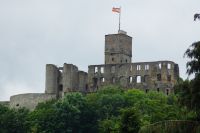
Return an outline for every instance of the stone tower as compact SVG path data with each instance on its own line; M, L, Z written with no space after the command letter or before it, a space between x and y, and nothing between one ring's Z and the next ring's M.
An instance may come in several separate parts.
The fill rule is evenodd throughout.
M132 37L128 36L125 31L119 31L118 34L110 34L105 36L105 64L114 64L127 63L131 63L132 55Z

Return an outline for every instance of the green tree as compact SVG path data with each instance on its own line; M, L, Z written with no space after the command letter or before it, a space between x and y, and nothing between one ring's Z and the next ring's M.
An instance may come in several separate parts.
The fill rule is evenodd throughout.
M111 117L108 119L101 120L98 124L99 124L99 132L102 133L119 133L120 123L120 118L118 117Z
M192 90L190 91L192 91L191 94L191 102L192 106L191 104L192 107L191 108L195 110L196 110L197 114L198 114L198 118L197 118L200 122L200 101L199 103L200 95L200 74L196 74L195 78L191 81Z
M30 132L35 132L40 133L38 132L53 133L57 133L57 132L61 133L80 132L84 133L92 132L96 132L97 130L97 121L95 116L97 115L93 113L93 112L89 107L86 100L85 96L84 96L80 93L68 93L61 99L55 102L50 101L45 103L39 104L37 108L30 114L28 119L30 127Z
M177 96L180 104L189 108L190 109L192 109L191 100L192 93L191 80L190 82L187 78L187 80L182 80L182 79L175 85L174 90L175 88L175 93Z
M186 57L190 59L190 61L188 61L186 65L187 69L187 73L190 74L188 75L195 74L196 77L200 72L200 41L198 42L196 42L191 45L186 51L184 55Z
M58 116L55 106L55 101L46 101L48 102L41 103L37 106L35 110L28 115L27 119L27 123L29 128L29 132L34 133L44 132L45 133L47 132L52 133L56 133L57 128L59 123Z
M53 133L70 133L74 132L79 133L87 133L100 132L104 133L111 132L109 133L126 132L137 132L141 126L148 125L159 121L168 120L185 120L193 118L195 116L194 112L186 110L187 108L179 106L177 98L175 95L167 95L153 91L146 92L136 89L132 89L125 91L119 87L113 86L107 86L96 92L84 95L80 93L71 92L67 94L61 99L38 104L38 105L34 111L30 112L24 109L20 109L16 110L0 105L0 132L7 133ZM200 80L196 78L192 81L192 85L196 86L200 85L194 80ZM189 84L185 83L184 87ZM183 95L184 95L188 92L184 92ZM196 108L198 107L196 104Z
M94 107L94 111L95 109L99 119L108 119L113 116L118 116L120 114L119 111L122 108L126 106L126 102L123 95L124 91L118 87L114 86L107 86L103 88L100 90L96 92L98 93L89 94L86 96L89 104Z
M128 109L123 109L122 112L120 126L120 132L123 133L138 133L139 130L141 125L140 115L136 110L135 108L126 108Z
M144 91L133 89L134 90L129 90L124 93L125 99L128 104L127 108L128 107L133 107L140 112L141 117L142 121L142 125L146 125L160 121L174 119L186 119L190 118L194 116L194 113L192 112L190 113L186 108L178 106L178 101L176 97L172 95L166 96L166 95L162 93L158 93L154 91L150 91L150 92L146 94Z
M29 112L29 111L23 108L21 108L17 110L13 109L9 109L9 108L2 105L0 105L0 132L3 133L26 133L28 129L27 128L26 122L26 118Z
M199 103L200 95L200 41L198 42L196 42L191 45L186 51L184 55L190 59L190 61L188 61L186 65L187 69L188 76L189 75L194 74L194 78L195 79L191 80L191 93L187 95L190 95L191 99L191 108L195 110L197 112L198 116L198 120L200 120L200 101Z

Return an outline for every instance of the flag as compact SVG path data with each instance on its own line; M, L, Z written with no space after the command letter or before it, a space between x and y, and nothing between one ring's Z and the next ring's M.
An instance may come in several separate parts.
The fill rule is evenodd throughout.
M196 19L200 19L200 14L195 14L194 17L194 21L196 21Z
M112 10L114 12L120 13L121 12L121 8L117 8L113 7Z

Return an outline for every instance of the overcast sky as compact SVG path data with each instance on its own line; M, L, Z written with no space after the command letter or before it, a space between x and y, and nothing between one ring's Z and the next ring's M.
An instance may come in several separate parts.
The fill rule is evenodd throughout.
M127 31L128 35L133 37L133 62L146 61L170 60L179 64L181 77L187 78L185 65L187 60L183 58L184 51L194 42L200 40L200 21L193 22L193 15L200 12L200 0L0 0L0 100L8 100L11 95L22 93L31 93L44 92L45 86L45 64L54 64L61 66L65 63L72 63L78 66L80 70L87 71L89 65L104 63L104 38L105 34L117 33L118 23L118 17L116 13L112 13L112 7L122 7L122 29Z

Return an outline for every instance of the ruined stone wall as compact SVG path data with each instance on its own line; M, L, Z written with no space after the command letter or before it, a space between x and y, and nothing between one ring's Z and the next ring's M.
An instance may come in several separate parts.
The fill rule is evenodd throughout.
M54 65L50 64L47 64L46 67L46 86L45 93L50 94L56 94L57 98L59 98L63 97L65 93L75 91L85 91L85 90L87 87L87 73L82 71L78 71L78 67L72 64L70 64L64 63L63 67L58 67Z
M37 93L30 93L26 94L22 94L16 95L10 97L10 107L13 108L17 108L24 107L28 109L33 110L37 105L39 103L54 99L56 99L56 95L55 94L51 94Z
M86 72L80 71L78 72L79 84L78 82L79 86L79 91L82 92L86 92L88 88L87 81L88 83L88 74Z
M134 88L143 89L146 91L150 90L148 89L153 89L158 91L162 91L168 94L173 91L173 87L175 84L179 76L178 69L178 65L173 62L169 61L158 61L156 62L143 62L133 63L117 64L95 65L89 66L88 75L88 83L91 91L95 91L97 89L101 86L109 84L112 84L119 85L126 88Z
M82 71L78 71L78 69L75 65L71 64L66 64L66 62L63 66L58 68L57 66L51 64L47 64L46 67L46 78L45 89L45 93L37 93L21 94L13 96L10 97L10 107L13 108L17 108L24 107L29 109L32 110L36 107L38 103L47 101L48 100L62 98L66 92L77 91L85 92L87 85L87 73Z

